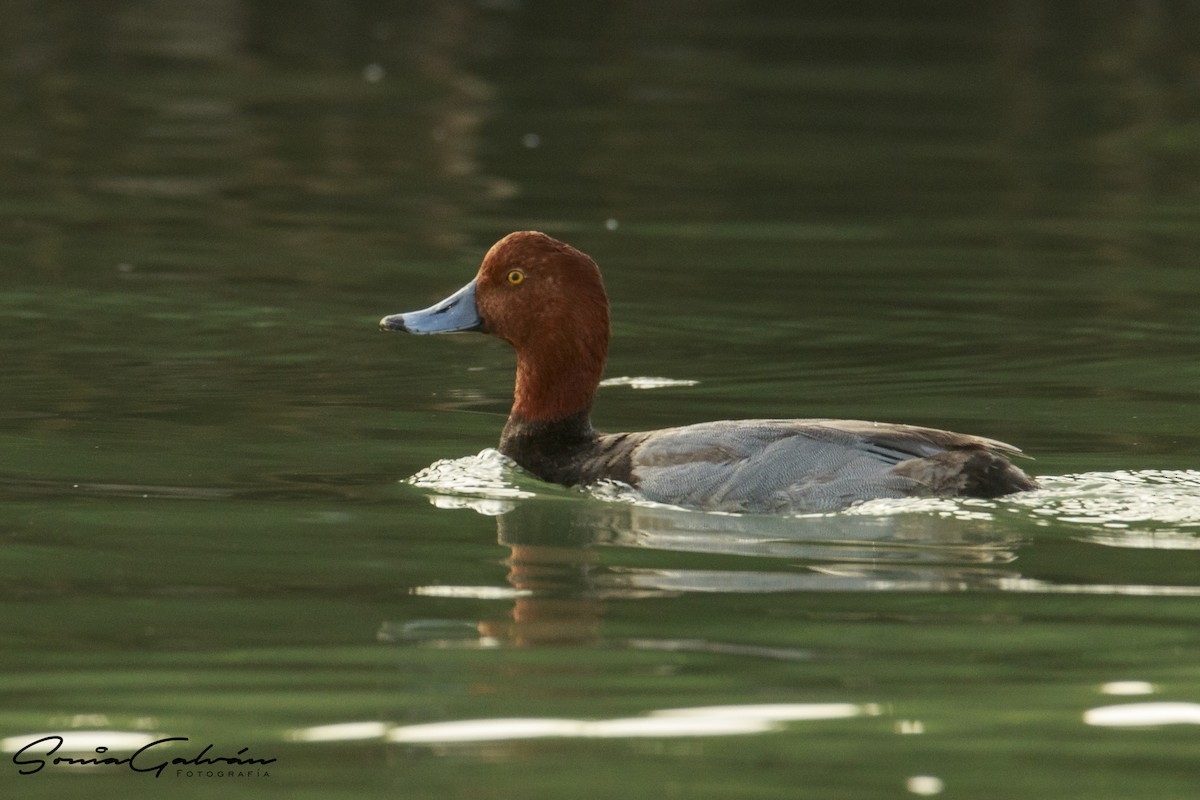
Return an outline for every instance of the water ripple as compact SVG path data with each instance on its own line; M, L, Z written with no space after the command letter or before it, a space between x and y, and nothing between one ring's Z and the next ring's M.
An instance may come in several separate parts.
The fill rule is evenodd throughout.
M971 498L917 498L872 500L840 513L802 516L830 519L940 518L960 522L988 522L1002 515L1028 515L1039 527L1059 523L1084 529L1079 538L1104 546L1145 549L1200 550L1200 471L1151 469L1041 476L1042 489L994 500ZM474 456L436 461L407 480L409 484L432 492L431 502L441 507L470 508L487 515L502 515L513 508L512 501L566 491L535 480L497 450L487 449ZM612 503L662 511L674 507L646 500L632 486L603 480L586 489L590 497ZM709 518L741 518L765 523L771 517L715 512L680 511Z
M687 387L697 385L700 381L688 379L679 379L651 376L621 376L602 380L599 385L605 387L627 386L633 389L644 390L664 388Z
M1093 529L1083 537L1093 543L1114 547L1200 550L1200 470L1140 470L1135 471L1093 472L1041 478L1043 490L1009 498L1008 502L1025 508L1047 525L1049 520Z
M534 497L536 492L521 488L518 483L530 480L511 459L494 449L488 448L473 456L437 461L407 479L406 483L435 493L431 500L438 507L471 508L490 517L511 510L510 500Z

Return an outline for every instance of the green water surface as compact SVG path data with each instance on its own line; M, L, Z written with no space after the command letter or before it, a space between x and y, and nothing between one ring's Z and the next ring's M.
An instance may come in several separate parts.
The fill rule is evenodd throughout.
M672 3L370 2L120 2L97 6L0 2L0 366L0 793L7 797L784 798L1194 798L1200 791L1200 314L1199 15L1190 4L679 2ZM468 281L491 242L513 229L541 229L590 253L603 269L614 312L608 377L661 378L659 387L602 386L593 412L598 429L617 431L740 417L842 417L933 425L1019 444L1046 489L1013 499L875 504L846 514L796 519L708 514L646 505L616 486L590 492L542 485L491 455L509 406L514 358L505 344L479 336L412 338L377 332L381 315L424 307ZM66 737L60 755L119 758L160 739L140 764L238 754L270 764L167 765L159 777L120 765L34 767L26 746L46 734Z

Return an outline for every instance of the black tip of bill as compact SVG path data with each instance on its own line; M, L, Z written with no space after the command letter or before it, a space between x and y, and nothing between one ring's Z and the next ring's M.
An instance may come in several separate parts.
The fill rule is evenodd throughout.
M482 327L482 321L477 310L475 300L475 283L472 281L449 297L423 310L392 315L383 318L379 324L380 329L386 331L401 331L416 334L436 334L478 330Z

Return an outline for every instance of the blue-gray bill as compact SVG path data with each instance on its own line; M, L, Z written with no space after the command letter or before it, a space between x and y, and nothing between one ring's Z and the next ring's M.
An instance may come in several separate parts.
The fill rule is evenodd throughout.
M422 310L391 315L383 318L379 324L381 329L387 331L402 331L417 334L438 334L479 330L483 324L475 303L475 282L472 281L453 294L428 308Z

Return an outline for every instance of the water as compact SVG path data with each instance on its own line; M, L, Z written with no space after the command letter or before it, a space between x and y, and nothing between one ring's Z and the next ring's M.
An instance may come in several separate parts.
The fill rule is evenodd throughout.
M559 797L1194 797L1197 778L1200 480L1194 401L1200 374L1196 90L1186 75L1197 46L1186 11L1161 5L1076 9L1029 2L868 6L696 3L648 8L526 3L306 4L284 18L264 3L119 3L107 12L6 4L0 130L0 344L5 401L0 409L0 783L6 796ZM724 418L833 416L925 424L994 437L1022 446L1043 490L1000 500L875 501L842 514L786 518L709 514L646 503L617 484L574 490L533 481L492 451L509 404L513 358L504 344L481 337L406 338L375 331L381 315L422 307L465 283L492 241L518 228L545 229L597 258L613 301L614 341L594 420L603 431L642 429ZM65 737L60 754L97 758L157 742L138 763L243 754L242 777L208 777L209 765L167 765L159 779L123 765L32 767L17 751L47 733Z

